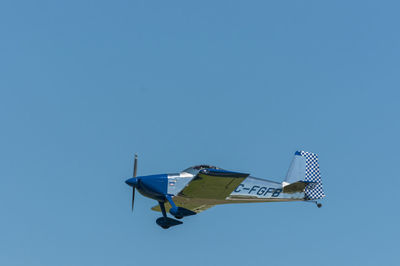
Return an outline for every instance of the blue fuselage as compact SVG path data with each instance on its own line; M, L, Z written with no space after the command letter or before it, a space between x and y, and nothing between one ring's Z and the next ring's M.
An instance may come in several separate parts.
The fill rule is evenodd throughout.
M125 181L128 185L133 186L143 195L150 198L154 199L158 201L165 201L165 195L167 194L168 182L168 174L157 174L159 175L140 176L135 178L131 178Z

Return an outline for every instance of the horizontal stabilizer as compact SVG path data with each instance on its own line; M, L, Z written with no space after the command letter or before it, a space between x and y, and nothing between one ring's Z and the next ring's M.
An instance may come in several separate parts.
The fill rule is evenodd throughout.
M304 192L307 186L311 184L315 184L312 182L303 181L299 181L285 186L283 188L283 193L289 193L289 194L293 193Z

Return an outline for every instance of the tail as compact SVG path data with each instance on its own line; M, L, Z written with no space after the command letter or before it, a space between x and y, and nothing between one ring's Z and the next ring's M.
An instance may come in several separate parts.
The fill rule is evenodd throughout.
M283 183L284 186L297 182L302 181L300 182L308 183L304 190L306 200L314 200L323 198L325 196L322 185L321 177L319 169L318 155L313 153L302 151L297 151L293 160L291 164L285 180Z

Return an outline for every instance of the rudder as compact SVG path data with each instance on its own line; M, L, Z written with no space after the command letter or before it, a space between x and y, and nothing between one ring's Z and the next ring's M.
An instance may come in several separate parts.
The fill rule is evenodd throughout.
M305 178L304 180L309 182L313 182L315 184L310 185L305 188L305 196L307 200L311 200L320 199L324 197L325 195L323 190L321 177L319 168L318 155L310 152L302 151L297 151L294 155L299 155L305 158L306 164L305 174Z

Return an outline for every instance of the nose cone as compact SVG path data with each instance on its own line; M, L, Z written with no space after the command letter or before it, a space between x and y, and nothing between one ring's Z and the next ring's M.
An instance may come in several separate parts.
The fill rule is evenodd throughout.
M158 201L163 200L167 192L168 174L162 174L158 175L154 175L134 177L126 180L125 183L130 186L136 189L143 195L150 198L158 200Z
M134 177L134 178L127 179L125 182L127 185L132 186L132 187L137 185L138 183L138 179Z

